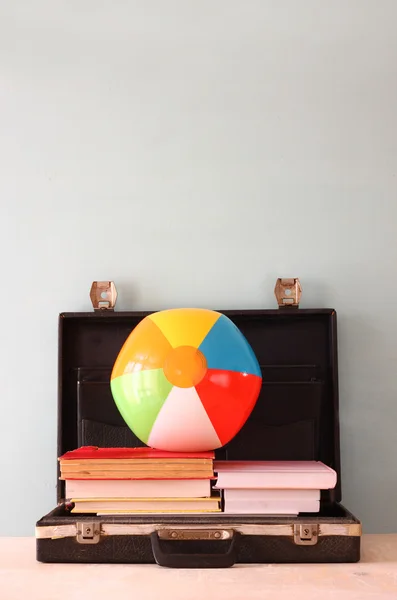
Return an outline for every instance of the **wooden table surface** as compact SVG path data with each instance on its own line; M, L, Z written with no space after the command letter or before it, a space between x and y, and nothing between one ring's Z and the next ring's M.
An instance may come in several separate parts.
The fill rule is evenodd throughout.
M93 565L41 564L35 560L35 538L0 538L0 600L119 600L123 599L138 600L263 600L268 598L274 600L339 600L350 599L397 600L397 535L364 535L362 542L362 558L361 563L332 565L239 565L229 569L215 570L179 570L167 569L152 565L143 566L131 565Z

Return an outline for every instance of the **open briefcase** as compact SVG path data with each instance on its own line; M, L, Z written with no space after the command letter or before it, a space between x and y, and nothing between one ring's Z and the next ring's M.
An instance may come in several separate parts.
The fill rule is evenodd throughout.
M360 558L361 523L341 503L341 478L339 432L337 343L337 316L333 309L302 309L289 307L272 310L222 310L244 334L256 355L262 370L263 382L261 393L253 412L237 436L226 446L216 452L216 458L226 460L320 460L337 472L338 479L336 488L322 492L320 512L291 518L224 514L96 516L71 514L68 504L64 502L64 481L57 480L58 506L36 523L37 560L44 562L105 563L156 563L162 566L196 568L229 567L236 563L318 563L357 562ZM63 313L59 319L59 363L58 456L79 446L122 447L143 445L123 422L112 397L109 382L111 370L122 345L135 326L149 313L103 310L90 313Z

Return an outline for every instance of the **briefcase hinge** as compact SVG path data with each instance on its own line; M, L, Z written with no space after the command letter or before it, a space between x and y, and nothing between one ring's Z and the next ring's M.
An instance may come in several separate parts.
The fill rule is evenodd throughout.
M100 523L93 521L86 521L84 522L77 522L76 526L77 530L77 542L81 544L97 544L100 540L100 536L101 532L100 527Z
M296 545L316 545L318 540L319 530L319 526L316 524L295 524L294 527L294 541Z
M276 283L274 292L276 297L279 308L286 308L290 307L294 308L298 308L300 303L302 293L302 289L299 278L278 278Z
M116 287L113 281L93 281L90 292L90 297L93 307L95 311L114 311L117 299L117 292Z

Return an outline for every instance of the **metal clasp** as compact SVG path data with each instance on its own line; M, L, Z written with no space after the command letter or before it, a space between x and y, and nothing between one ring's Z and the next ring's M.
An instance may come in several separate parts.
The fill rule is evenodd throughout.
M90 292L90 297L94 310L97 311L102 310L113 311L116 303L117 297L117 291L115 285L113 281L93 281Z
M276 283L274 292L278 303L279 307L294 307L298 309L302 293L302 290L299 278L278 278Z
M319 526L316 524L295 524L294 527L294 540L295 544L300 545L316 545L318 540Z
M81 544L95 544L99 542L100 538L100 522L90 521L91 522L85 521L87 522L79 522L76 524L77 532L77 542Z
M176 528L174 529L161 529L157 531L159 539L168 540L225 540L233 538L233 530L215 529L182 529Z

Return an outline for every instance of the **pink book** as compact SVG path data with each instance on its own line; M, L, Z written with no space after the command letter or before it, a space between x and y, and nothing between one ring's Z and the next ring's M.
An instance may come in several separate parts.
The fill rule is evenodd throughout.
M97 480L66 480L65 498L93 498L98 497L119 498L128 497L133 498L160 497L205 497L211 495L211 485L210 480L201 480L105 480L101 481Z
M334 488L337 481L337 475L335 471L321 462L315 461L215 461L214 470L217 475L216 489L313 489L317 490Z

